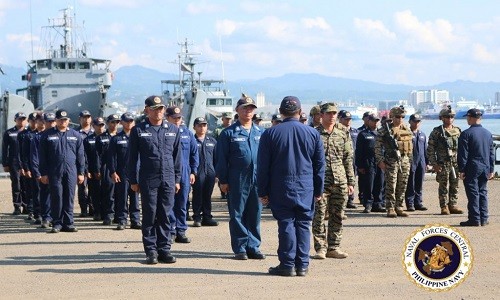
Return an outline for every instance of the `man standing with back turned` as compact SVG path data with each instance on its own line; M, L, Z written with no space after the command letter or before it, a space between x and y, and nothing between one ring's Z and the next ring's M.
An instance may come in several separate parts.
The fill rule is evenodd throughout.
M481 111L477 109L470 109L465 116L467 117L467 122L470 126L470 128L462 132L458 141L458 165L460 178L463 179L466 193L468 200L468 220L460 223L461 226L485 226L489 224L488 215L487 182L493 178L495 155L492 134L480 124L482 115Z
M305 276L308 270L310 242L310 227L314 212L314 200L320 200L322 194L325 163L323 144L318 131L299 122L301 111L301 104L298 98L293 96L287 96L281 101L280 112L284 119L281 125L270 128L263 133L259 146L258 159L258 172L257 176L259 196L264 205L269 204L274 217L278 222L278 235L279 239L278 256L280 263L277 267L271 267L268 272L273 275L290 276Z

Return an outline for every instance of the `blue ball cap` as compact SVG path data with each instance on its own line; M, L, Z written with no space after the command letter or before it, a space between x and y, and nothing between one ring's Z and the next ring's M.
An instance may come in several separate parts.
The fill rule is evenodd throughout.
M285 96L281 102L280 106L280 110L284 111L285 112L295 112L301 109L301 103L299 99L297 97L293 96Z
M69 118L68 114L66 110L60 109L61 110L57 110L55 114L55 118L58 119L69 119Z
M120 116L119 118L118 114L112 114L108 116L106 120L107 122L120 121Z
M19 112L15 114L15 118L16 120L20 118L27 118L26 114L23 112Z
M470 116L468 117L479 118L483 115L482 114L481 110L473 108L474 109L469 109L465 115L463 115L463 117Z
M134 121L134 117L131 113L127 112L121 115L121 121L128 122Z
M51 121L55 121L56 119L56 115L52 112L48 112L44 113L43 117L45 121L49 122Z
M171 106L173 107L168 107L166 111L167 116L174 118L177 118L182 116L180 107L175 106Z

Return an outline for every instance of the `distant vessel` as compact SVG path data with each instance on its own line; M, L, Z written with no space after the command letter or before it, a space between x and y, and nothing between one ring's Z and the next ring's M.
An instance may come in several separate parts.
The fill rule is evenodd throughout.
M103 116L104 111L107 107L106 100L107 93L112 84L112 73L109 68L112 61L105 59L88 58L88 45L84 41L78 46L79 40L75 32L74 19L70 14L71 8L62 9L62 17L48 20L50 25L44 27L47 37L47 49L45 49L45 58L29 60L27 74L22 76L22 80L27 81L27 87L16 90L17 95L26 97L33 105L35 110L52 111L59 109L66 109L73 122L77 122L80 110L88 110L94 116ZM55 47L54 43L59 43L62 37L62 42Z
M352 103L344 104L340 103L339 106L339 110L345 110L351 113L352 119L355 120L361 120L364 113L367 112L378 114L378 110L375 106L369 105L359 104L361 105L355 104L350 104Z
M442 109L447 107L449 104L456 113L455 118L458 119L463 119L468 110L474 108L479 109L485 115L485 110L484 106L477 101L471 100L466 100L462 98L462 99L456 102L450 102L438 104L434 104L421 112L422 117L426 119L439 119L439 113Z
M208 130L214 130L219 120L224 112L233 112L233 99L225 88L225 82L223 79L219 80L205 79L201 78L202 72L195 72L195 67L197 63L195 57L201 55L201 53L190 52L188 48L189 44L187 38L183 43L179 43L181 51L178 55L177 61L179 70L179 79L175 80L162 80L161 83L163 100L170 105L179 106L182 110L183 117L185 124L189 129L193 128L194 119L198 117L206 117L208 124ZM199 76L196 79L195 74Z

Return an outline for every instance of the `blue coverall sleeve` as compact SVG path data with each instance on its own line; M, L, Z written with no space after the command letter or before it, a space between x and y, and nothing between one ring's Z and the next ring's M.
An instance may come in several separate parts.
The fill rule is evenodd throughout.
M492 137L490 137L490 147L489 164L489 173L494 173L495 155L495 146Z
M138 169L138 164L139 144L139 140L138 135L137 126L132 128L129 139L128 159L127 168L127 178L131 184L138 184L138 175L137 177Z
M8 139L9 137L6 130L3 135L2 144L2 164L4 167L8 167L9 165L8 158L7 160L8 154L8 146L9 141Z
M32 175L35 179L40 177L39 164L39 155L40 155L38 150L36 138L33 138L30 143L30 158L31 156L30 170L32 171Z
M230 140L230 136L227 129L221 132L218 139L218 143L216 151L217 162L216 167L216 174L219 180L219 184L227 184L228 182L229 173L228 162L229 156Z
M318 197L322 195L324 187L325 160L325 155L324 150L323 143L320 137L319 133L315 132L315 142L316 142L314 155L313 158L313 174L314 196Z
M190 166L191 170L190 173L196 175L198 170L199 164L199 156L197 143L195 138L193 134L189 131L190 135Z
M269 196L269 186L271 163L271 158L272 154L270 150L271 150L270 139L268 131L264 131L260 138L259 145L257 160L257 189L259 197Z
M466 168L468 153L468 140L467 133L462 132L459 137L458 145L457 160L458 165L460 173L464 173Z
M355 166L358 168L362 169L366 168L366 163L365 165L364 161L366 158L366 156L364 154L364 148L366 147L363 147L364 136L363 134L359 134L356 140L355 157Z
M42 135L39 146L39 167L40 175L43 176L47 176L48 174L48 163L47 159L49 154L46 149L48 143L47 142L47 137L46 135Z
M77 174L80 175L84 175L85 169L85 157L83 144L83 140L80 134L78 133L77 132L78 137L77 144L76 160Z
M182 170L182 146L180 142L180 135L178 130L177 132L175 141L173 145L173 159L174 163L175 181L176 184L179 184L181 180Z
M117 141L117 137L116 135L112 137L109 145L108 154L108 159L107 163L109 170L110 174L112 174L116 172L117 166L117 156L116 149Z

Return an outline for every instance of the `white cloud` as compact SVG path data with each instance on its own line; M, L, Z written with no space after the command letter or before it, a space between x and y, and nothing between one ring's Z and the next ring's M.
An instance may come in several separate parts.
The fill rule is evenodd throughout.
M494 63L493 64L498 62L498 57L494 55L491 51L488 50L486 46L485 46L481 44L477 43L473 45L472 53L473 57L476 61L487 64L492 63Z
M327 30L331 29L331 27L326 21L323 17L318 17L314 18L302 18L301 21L302 25L306 27L304 28L311 29L318 28L322 30Z
M378 20L367 19L363 19L355 18L354 23L355 28L362 32L364 34L371 37L378 38L384 38L393 40L396 39L396 34L388 29L386 27L382 21Z
M406 50L412 52L436 53L443 54L450 50L455 46L454 43L458 41L459 37L454 32L454 27L449 21L442 19L438 19L433 22L430 21L422 22L409 10L397 12L394 17L397 28L404 37L404 42Z
M126 28L125 24L116 22L111 24L110 24L106 27L107 29L107 33L114 35L119 35L124 34Z
M203 1L195 3L190 3L188 4L186 9L188 13L193 15L208 14L224 12L225 11L225 7L221 5L210 3L206 1Z
M271 1L262 2L260 1L242 1L238 4L244 13L254 14L263 13L268 14L274 12L281 14L291 12L294 10L288 3L284 2L279 3Z
M217 33L221 35L228 36L232 34L236 31L239 26L240 25L236 22L231 20L225 19L223 20L217 20L216 23L216 29Z
M81 5L93 7L113 7L134 8L139 7L144 4L144 0L90 0L80 0L79 2Z
M25 33L23 34L7 34L6 37L7 41L12 42L16 42L20 44L29 43L31 42L32 37L30 33ZM33 36L33 41L38 41L39 39L39 37L37 36Z

